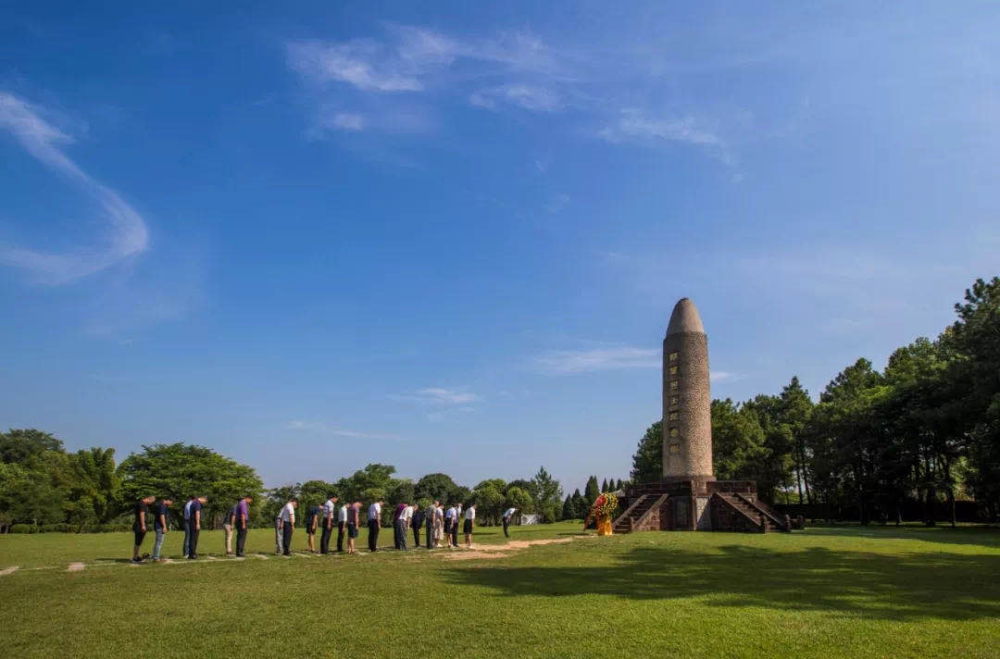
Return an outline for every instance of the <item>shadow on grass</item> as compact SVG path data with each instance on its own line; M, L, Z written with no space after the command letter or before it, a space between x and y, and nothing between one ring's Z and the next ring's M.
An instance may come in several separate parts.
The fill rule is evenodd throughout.
M935 527L915 526L876 525L862 526L858 525L844 526L831 526L812 526L800 531L795 531L796 535L804 535L820 537L840 536L847 537L869 537L874 538L918 540L944 544L973 545L1000 548L1000 529L988 526L962 526L955 528L943 525Z
M924 554L887 555L856 552L834 552L820 546L790 553L735 545L706 553L666 548L635 548L613 565L589 567L506 567L493 565L461 568L448 572L446 578L458 585L489 586L502 595L559 597L589 594L600 594L639 600L665 600L704 597L711 606L760 607L793 611L825 611L900 621L928 618L967 620L1000 616L1000 556L986 555Z

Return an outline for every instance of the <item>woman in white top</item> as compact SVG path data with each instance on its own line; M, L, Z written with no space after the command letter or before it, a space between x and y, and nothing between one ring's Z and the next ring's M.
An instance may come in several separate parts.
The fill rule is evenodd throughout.
M466 545L468 549L472 549L472 539L473 525L475 517L475 511L476 507L474 503L465 511L464 518L464 526L463 531L465 535Z

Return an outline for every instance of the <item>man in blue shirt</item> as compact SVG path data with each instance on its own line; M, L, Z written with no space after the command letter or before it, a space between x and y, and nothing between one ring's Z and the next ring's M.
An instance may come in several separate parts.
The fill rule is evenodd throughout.
M173 502L171 498L164 498L154 507L154 520L155 542L152 556L152 560L156 562L163 562L166 560L161 557L161 551L163 542L168 529L167 517L169 508Z
M189 522L190 534L188 559L197 559L197 546L201 527L203 506L207 501L207 497L200 496L193 499L190 505L190 515Z
M183 508L183 516L184 536L182 553L185 557L189 554L190 540L190 510L192 503L195 499L195 497L191 495Z

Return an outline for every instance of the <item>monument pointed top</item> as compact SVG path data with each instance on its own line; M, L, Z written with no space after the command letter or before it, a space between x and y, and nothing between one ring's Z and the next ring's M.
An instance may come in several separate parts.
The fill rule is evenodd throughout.
M704 333L704 328L697 309L693 302L689 298L685 297L677 302L671 315L667 330L667 335L686 333Z

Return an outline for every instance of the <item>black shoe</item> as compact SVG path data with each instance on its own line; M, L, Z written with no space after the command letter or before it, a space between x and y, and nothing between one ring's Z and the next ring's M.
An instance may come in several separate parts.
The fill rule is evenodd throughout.
M187 558L190 560L197 560L198 556L196 555L189 555Z

